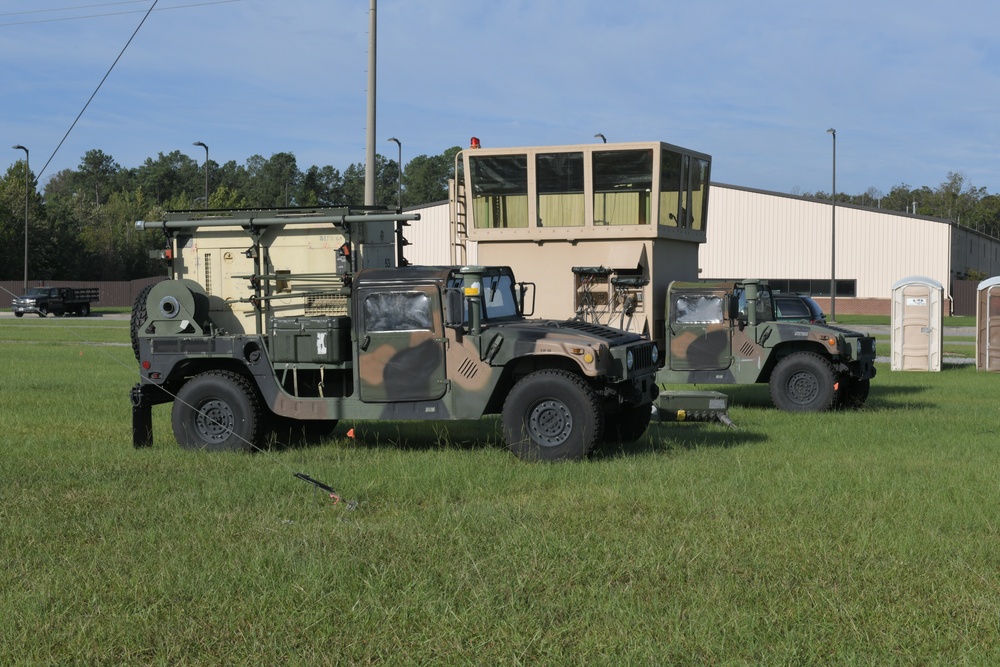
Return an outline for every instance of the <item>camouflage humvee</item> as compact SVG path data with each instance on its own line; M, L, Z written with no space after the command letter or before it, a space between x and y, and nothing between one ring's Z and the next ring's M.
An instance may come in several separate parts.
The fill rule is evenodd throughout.
M764 281L747 280L737 283L710 283L674 282L668 287L665 365L657 379L664 383L733 384L768 383L774 406L787 411L820 411L842 406L858 407L864 404L868 396L871 378L875 376L875 339L864 334L825 324L776 321L770 287Z
M344 261L335 280L281 270L275 228L302 222L331 224L350 239L350 225L362 225L366 216L315 211L306 213L229 212L216 221L244 230L253 243L245 255L251 270L242 277L234 267L228 278L249 281L242 298L231 284L228 299L210 293L201 282L176 276L153 286L138 297L132 315L133 344L141 369L141 381L132 389L134 445L152 444L151 405L172 401L172 431L182 447L215 450L246 450L260 447L274 429L301 426L314 434L328 433L340 419L471 420L489 414L501 414L503 436L512 452L526 460L579 459L601 441L631 441L645 433L656 394L657 348L648 338L605 326L575 321L528 320L534 304L535 285L517 282L509 267L452 267L354 268ZM203 275L207 263L201 255L191 271L181 267L185 247L194 254L197 243L175 244L175 273ZM308 243L291 252L337 254L353 252L335 243ZM195 215L165 223L188 233L210 221ZM310 284L300 295L287 286ZM229 253L229 261L239 263L241 257ZM212 258L220 253L208 242ZM295 306L296 298L309 308Z

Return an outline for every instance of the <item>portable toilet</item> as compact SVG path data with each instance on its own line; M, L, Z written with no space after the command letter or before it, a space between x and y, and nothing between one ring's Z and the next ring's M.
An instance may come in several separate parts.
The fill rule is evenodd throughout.
M940 371L942 356L942 310L943 288L937 280L921 276L914 276L897 281L892 287L891 314L891 371Z
M977 290L976 347L976 366L978 370L1000 371L1000 277L992 277L979 283Z

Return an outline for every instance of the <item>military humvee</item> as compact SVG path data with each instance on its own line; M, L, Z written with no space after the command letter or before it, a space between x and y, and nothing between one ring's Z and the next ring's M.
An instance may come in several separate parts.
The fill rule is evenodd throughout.
M776 407L789 411L820 411L842 406L859 407L867 400L871 379L875 374L875 339L867 335L823 323L804 323L776 320L771 291L766 281L746 280L734 283L674 282L668 287L665 365L657 380L667 383L728 384L768 383L772 401Z
M372 232L379 223L416 219L420 216L319 208L171 213L165 222L137 223L139 229L162 228L169 237L170 279L154 284L138 296L131 317L132 342L142 379L132 390L134 445L152 444L152 405L172 402L172 428L182 447L212 450L247 450L261 447L275 429L300 428L315 436L330 432L340 419L465 420L500 414L503 436L512 453L526 460L580 459L601 441L634 441L646 431L656 395L657 347L649 338L602 325L577 321L531 320L536 286L518 282L510 268L474 266L396 267L379 250L360 260L358 238L384 239L386 231ZM315 272L323 264L336 270Z

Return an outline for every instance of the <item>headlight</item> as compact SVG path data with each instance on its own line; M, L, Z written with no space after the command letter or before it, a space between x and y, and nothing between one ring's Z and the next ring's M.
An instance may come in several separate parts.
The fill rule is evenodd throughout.
M634 368L634 355L631 349L627 351L626 361L627 369L630 371Z
M655 366L657 364L658 360L658 349L656 345L655 344L652 348L651 356L653 365Z

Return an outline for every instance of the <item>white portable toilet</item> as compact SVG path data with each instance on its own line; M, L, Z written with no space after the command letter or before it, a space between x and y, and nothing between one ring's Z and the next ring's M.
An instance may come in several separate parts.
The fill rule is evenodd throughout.
M1000 371L1000 277L992 277L979 283L977 290L976 346L976 364L977 370Z
M921 276L914 276L897 281L893 286L891 306L891 371L940 371L942 356L942 310L943 288L937 280Z

